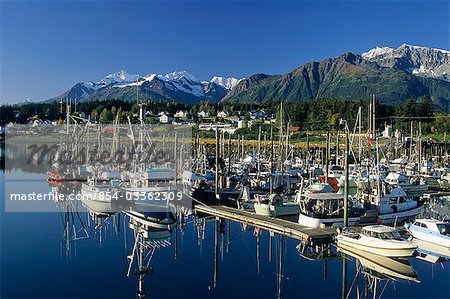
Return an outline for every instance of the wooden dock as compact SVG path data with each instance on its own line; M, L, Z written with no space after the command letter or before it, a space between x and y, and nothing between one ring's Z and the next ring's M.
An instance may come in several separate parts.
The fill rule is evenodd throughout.
M287 236L291 238L299 240L306 244L314 243L314 244L331 242L336 232L335 228L330 228L320 229L307 227L294 222L272 217L268 217L250 212L229 207L214 205L216 206L198 205L195 208L196 213L201 213L246 224L255 227L266 230L270 232Z

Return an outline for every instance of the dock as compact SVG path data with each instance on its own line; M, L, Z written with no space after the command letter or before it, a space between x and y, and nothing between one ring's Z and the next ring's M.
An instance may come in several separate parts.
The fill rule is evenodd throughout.
M197 205L195 208L196 212L214 216L217 218L221 218L242 223L288 237L299 240L305 244L313 244L328 243L332 241L336 232L335 228L328 228L320 229L307 227L294 222L272 217L265 216L256 214L256 213L229 207L216 205L212 206L202 205Z

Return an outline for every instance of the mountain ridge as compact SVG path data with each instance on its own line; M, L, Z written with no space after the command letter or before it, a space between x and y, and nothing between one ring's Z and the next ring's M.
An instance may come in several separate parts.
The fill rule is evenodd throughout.
M388 48L375 48L360 55L350 52L346 52L335 58L328 58L319 62L315 61L309 62L283 75L270 75L260 74L256 77L252 76L243 80L229 93L221 101L226 102L263 103L274 101L297 101L328 97L339 97L351 99L359 99L368 98L374 95L382 102L394 104L400 103L411 97L430 96L437 109L449 111L450 93L450 82L447 78L446 71L450 66L450 51L408 45L405 44L396 49Z
M101 100L109 98L117 98L129 101L142 97L146 99L173 101L181 102L191 104L203 100L216 102L222 99L228 92L233 87L242 79L220 77L215 76L209 81L199 81L196 77L185 71L177 71L169 73L163 75L150 73L144 76L130 74L123 70L108 75L98 81L90 81L77 83L69 89L61 94L44 102L64 101L68 99L75 102L82 102L96 99Z
M214 76L208 81L199 81L196 77L185 71L177 71L166 74L151 73L144 76L129 74L123 70L106 76L98 81L80 82L61 94L46 101L61 101L67 98L73 101L89 101L95 99L101 100L111 98L133 101L139 99L174 101L189 104L193 104L203 101L220 102L267 103L273 101L297 101L314 99L322 97L339 97L351 99L363 99L375 95L379 101L392 104L400 103L411 97L430 96L437 109L450 111L450 51L406 44L396 48L386 47L376 47L361 54L346 52L337 57L308 62L284 74L272 75L258 73L242 79Z

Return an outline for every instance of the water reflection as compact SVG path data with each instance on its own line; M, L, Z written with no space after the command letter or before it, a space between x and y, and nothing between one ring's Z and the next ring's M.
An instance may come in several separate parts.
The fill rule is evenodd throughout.
M127 272L127 276L128 278L134 269L133 275L134 273L138 278L137 298L142 298L146 297L144 279L147 274L152 273L153 270L150 264L156 251L159 249L166 247L171 246L171 227L175 222L170 218L160 217L162 218L152 217L138 217L133 214L126 214L129 218L129 227L132 229L134 242L131 253L127 257L129 265Z
M131 202L120 202L101 203L90 201L63 200L56 202L62 226L53 235L57 235L57 243L47 239L45 244L35 243L33 249L63 245L65 255L71 262L62 270L57 268L58 258L54 256L47 257L53 262L47 265L51 272L62 271L77 275L77 282L83 279L85 267L72 273L80 265L87 266L100 255L89 244L104 245L105 263L114 263L119 265L112 270L124 280L102 281L100 277L99 287L110 285L110 291L103 296L138 297L243 297L337 297L352 298L375 297L412 297L447 296L449 249L420 244L415 258L407 260L399 260L376 256L349 248L342 248L339 252L333 244L318 244L310 247L297 241L240 223L193 214L191 209L172 205L163 207L159 210ZM438 217L448 213L449 201L445 198L430 200L425 206L424 213ZM14 285L13 280L21 276L7 268L9 277L2 277L2 284L10 288L7 294L29 294ZM52 191L63 194L80 193L80 184L50 184ZM3 228L6 233L2 238L6 245L14 242L12 235L21 230L21 226ZM7 260L14 252L27 253L22 246L4 249L2 244L2 252L6 252L5 263L13 264ZM29 262L41 273L39 261L46 258L36 254ZM114 273L104 273L102 269L91 269L94 274L105 275L104 280L110 280ZM427 270L437 264L436 276L427 276ZM20 218L21 225L30 226L30 216ZM22 173L46 173L40 170L24 168ZM169 285L161 285L163 281L171 278L187 281L171 281ZM37 294L44 291L35 284L33 292ZM55 218L57 214L43 214L42 218ZM30 227L28 232L31 236L38 228ZM84 254L76 256L76 249L82 249ZM9 212L8 220L19 215ZM108 251L117 250L118 255L109 255ZM87 293L76 293L77 297L85 297ZM107 248L108 240L113 244Z

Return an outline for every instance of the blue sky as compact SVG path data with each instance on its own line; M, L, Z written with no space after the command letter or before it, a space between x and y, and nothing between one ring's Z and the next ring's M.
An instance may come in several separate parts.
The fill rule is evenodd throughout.
M48 2L0 1L0 40L1 44L0 97L1 102L13 102L27 98L43 100L53 97L80 81L96 80L121 69L142 75L150 73L165 73L177 70L186 70L201 80L210 79L213 75L244 77L257 73L279 74L287 72L306 62L336 56L347 51L360 53L376 46L387 46L396 47L404 43L450 49L450 7L448 1L198 1L54 1Z

